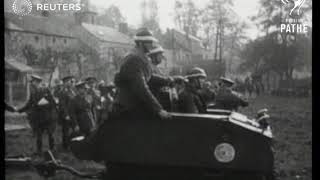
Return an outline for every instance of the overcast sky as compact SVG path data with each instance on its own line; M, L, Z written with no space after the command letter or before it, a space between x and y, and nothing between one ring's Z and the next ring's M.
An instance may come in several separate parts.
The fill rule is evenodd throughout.
M92 0L89 2L100 8L104 7L108 7L109 5L113 4L119 7L122 13L126 19L129 25L136 27L138 27L141 22L141 10L140 5L143 0ZM250 21L248 17L255 15L258 11L259 3L258 5L259 0L234 0L234 11L244 20L249 24L250 28L247 32L247 35L252 38L256 37L258 33L257 27ZM159 0L157 1L159 8L159 21L161 29L164 31L168 28L173 28L174 26L173 18L174 14L174 4L175 0ZM193 0L198 7L204 7L209 0Z

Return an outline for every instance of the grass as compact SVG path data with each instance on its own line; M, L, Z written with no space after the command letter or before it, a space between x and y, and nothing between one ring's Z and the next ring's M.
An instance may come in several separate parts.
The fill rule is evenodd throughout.
M276 171L280 180L312 180L312 148L312 109L311 98L291 98L264 96L260 96L250 100L250 106L239 111L251 117L253 117L259 109L268 108L271 117L270 122L274 134L275 162ZM30 129L26 129L26 130L14 131L6 133L6 155L20 155L24 153L29 155L35 152L35 143ZM71 153L63 151L58 145L57 154L57 158L58 158L65 163L81 170L87 170L99 167L101 168L101 165L92 162L76 160ZM35 172L8 172L6 174L6 180L24 180L33 179L37 180L42 178L38 176ZM19 124L27 122L24 117L8 114L5 119L6 123L10 123ZM69 179L67 180L78 179L75 177L71 176L66 173L61 173L50 179L58 180ZM57 144L60 144L60 128L58 128L55 136ZM45 148L48 148L46 140L44 142Z

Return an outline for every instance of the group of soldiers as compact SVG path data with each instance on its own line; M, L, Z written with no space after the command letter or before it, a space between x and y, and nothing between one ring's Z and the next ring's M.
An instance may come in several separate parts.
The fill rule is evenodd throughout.
M215 108L232 110L236 110L241 106L247 106L248 102L231 89L236 82L224 77L220 78L218 86L214 87L209 81L206 81L207 75L205 71L198 67L193 68L184 76L167 76L163 75L157 66L165 59L163 49L147 28L141 28L134 38L136 45L125 57L119 71L115 76L114 85L108 86L93 77L89 77L82 81L76 82L75 76L67 76L62 79L63 83L50 90L46 87L41 86L42 77L32 75L31 86L31 95L25 106L19 109L11 109L7 108L16 112L27 112L28 118L37 138L37 149L40 154L42 146L42 136L43 132L47 131L49 136L49 144L51 149L55 148L53 134L55 127L56 119L62 127L62 143L64 148L68 148L68 143L71 137L76 133L87 137L102 126L103 122L109 119L117 120L126 119L171 119L171 112L194 113L206 113L207 107L212 104Z
M103 82L98 83L97 79L93 77L89 77L82 81L77 82L75 76L67 76L62 79L62 83L58 83L52 89L43 85L43 80L40 76L32 75L30 82L30 96L26 104L22 108L17 108L6 104L6 110L13 112L23 113L23 112L27 113L29 123L36 137L37 153L42 153L42 138L45 132L48 136L49 147L52 151L55 147L55 140L53 135L56 129L57 124L61 125L62 129L62 142L63 148L68 149L69 139L73 136L81 134L86 135L95 130L99 123L100 125L103 119L107 119L107 116L111 108L113 102L113 98L115 94L114 87L112 84L107 85Z

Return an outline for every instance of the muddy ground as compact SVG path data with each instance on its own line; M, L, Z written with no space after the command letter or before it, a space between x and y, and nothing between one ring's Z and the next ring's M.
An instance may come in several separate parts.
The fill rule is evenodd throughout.
M239 110L250 117L253 117L258 110L265 107L269 109L269 113L271 117L270 123L273 129L275 144L274 142L275 154L275 164L277 175L280 180L312 180L312 148L312 109L311 98L283 98L268 96L261 96L250 100L251 104L249 107ZM35 150L35 143L30 129L29 129L6 132L6 156L22 155L20 154L31 155ZM60 145L58 145L56 155L59 159L65 163L81 170L91 170L104 167L101 165L96 163L85 161L80 161L74 158L69 152L63 151ZM6 180L14 180L43 179L35 172L19 172L6 170ZM11 124L19 124L26 125L27 121L24 116L20 116L9 114L5 118L6 125ZM60 180L67 179L65 180L79 179L63 172L59 172L56 176L50 179ZM58 128L55 135L57 143L60 144L60 128ZM45 148L49 148L48 147L45 141Z

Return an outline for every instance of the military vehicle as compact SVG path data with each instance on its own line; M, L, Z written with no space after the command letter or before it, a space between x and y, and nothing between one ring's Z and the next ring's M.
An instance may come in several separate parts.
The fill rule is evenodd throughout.
M76 157L83 160L93 160L105 163L106 169L102 174L94 175L90 175L77 172L73 169L58 164L56 160L52 160L44 164L34 163L41 169L45 175L53 175L55 169L61 170L66 170L80 177L88 177L102 179L189 179L236 180L240 179L249 180L274 180L274 159L272 147L273 134L267 120L269 117L266 109L260 110L254 118L250 118L240 113L226 110L208 108L207 114L201 114L171 113L172 118L167 120L153 119L136 119L120 120L108 119L97 131L87 138L80 136L74 137L71 142L71 150ZM6 165L11 164L14 166L21 162L16 159L8 159Z
M255 119L250 119L246 116L242 114L225 110L212 109L208 109L208 114L194 114L172 113L172 119L165 120L155 119L107 120L102 127L103 133L99 135L103 137L98 146L94 142L91 138L85 139L78 137L74 138L72 142L71 148L75 156L84 160L96 160L105 162L107 169L107 179L126 179L130 178L149 179L233 179L260 180L270 180L274 179L273 173L274 167L274 160L272 148L272 132L267 120L269 117L265 109L260 111Z

